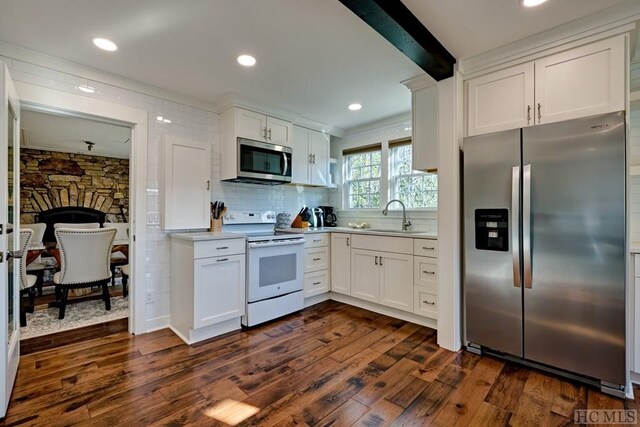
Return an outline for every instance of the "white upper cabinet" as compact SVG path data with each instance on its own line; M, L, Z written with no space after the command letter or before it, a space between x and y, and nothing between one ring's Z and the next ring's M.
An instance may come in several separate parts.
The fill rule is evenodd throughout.
M164 136L163 141L163 154L162 191L161 196L162 206L161 225L164 230L183 230L208 228L210 224L210 206L211 166L211 147L207 142L188 140L172 136Z
M587 45L541 59L535 62L536 123L548 123L617 111L625 109L624 39L619 37Z
M439 112L438 85L428 75L423 75L403 82L403 84L411 90L412 94L412 168L415 170L428 171L436 171L438 167L438 140Z
M232 107L231 113L235 113L235 137L238 137L286 146L291 146L293 137L292 134L293 126L291 122L276 118L263 114L237 107Z
M467 81L467 114L468 136L476 135L529 126L533 124L534 90L534 63L520 65L479 77Z
M292 183L297 184L321 186L325 186L328 184L329 166L329 135L297 126L293 126L293 143L292 176Z
M625 109L624 35L571 49L526 63L470 79L465 82L466 92L466 114L467 136L471 136L540 124L549 123L617 111Z
M236 108L237 133L237 137L260 141L266 141L267 117L266 115L247 110L240 108Z

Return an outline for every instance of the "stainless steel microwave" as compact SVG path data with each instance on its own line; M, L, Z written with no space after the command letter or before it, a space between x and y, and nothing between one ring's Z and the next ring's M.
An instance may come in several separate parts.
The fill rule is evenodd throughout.
M241 138L238 138L238 153L237 178L229 181L240 182L248 182L262 184L283 184L292 182L291 168L292 156L292 148L284 146Z

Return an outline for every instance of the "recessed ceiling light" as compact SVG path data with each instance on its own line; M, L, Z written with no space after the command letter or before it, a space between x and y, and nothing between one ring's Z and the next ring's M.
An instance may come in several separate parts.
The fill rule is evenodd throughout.
M249 67L253 66L256 64L256 60L253 56L249 55L239 55L237 59L238 63L244 66Z
M101 38L94 38L93 41L94 45L101 49L112 52L117 50L117 45L113 42L107 39Z
M362 107L362 105L358 103L353 103L348 106L348 109L352 111L357 111L361 109Z
M522 0L522 5L526 7L534 7L539 5L547 1L548 0Z
M76 88L83 92L88 93L95 93L95 88L92 87L87 85L80 85Z

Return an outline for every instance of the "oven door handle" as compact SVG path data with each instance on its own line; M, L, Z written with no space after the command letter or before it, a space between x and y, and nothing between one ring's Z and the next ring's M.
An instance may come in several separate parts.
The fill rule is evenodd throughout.
M306 242L302 239L300 240L284 241L276 242L260 243L256 242L248 244L249 248L259 248L278 247L283 246L302 245Z

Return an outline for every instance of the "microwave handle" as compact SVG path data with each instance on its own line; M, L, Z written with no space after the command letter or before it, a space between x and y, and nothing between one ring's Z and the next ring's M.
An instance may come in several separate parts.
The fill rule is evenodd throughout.
M282 153L284 160L284 169L282 175L285 176L287 175L288 167L288 160L287 155L286 153Z

